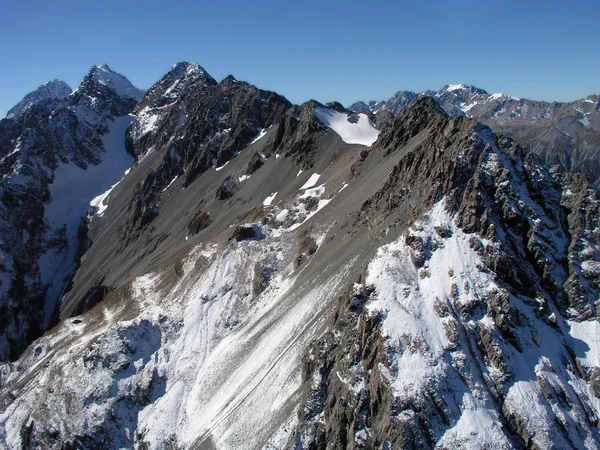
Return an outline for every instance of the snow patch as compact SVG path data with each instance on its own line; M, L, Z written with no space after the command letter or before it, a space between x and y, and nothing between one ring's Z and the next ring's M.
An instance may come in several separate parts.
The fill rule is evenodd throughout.
M299 190L303 190L315 186L318 181L320 177L320 174L314 172L306 182Z
M218 171L222 170L229 162L230 161L226 161L224 164L218 167L215 167L215 170Z
M284 222L288 216L289 215L289 211L288 209L284 209L278 213L275 218L276 221L280 222Z
M460 90L465 88L467 87L463 84L455 84L453 85L448 85L448 87L446 89L447 92L455 91L456 90Z
M359 120L355 123L349 122L347 114L338 112L334 110L322 107L315 107L314 113L322 123L336 132L341 137L343 141L349 144L358 144L367 146L371 146L377 139L379 132L365 113L357 114Z
M263 205L268 206L270 206L277 195L277 192L276 192L274 193L273 193L269 196L263 201Z
M590 367L600 367L600 320L591 320L579 322L571 321L568 322L570 329L570 333L572 337L579 341L579 347L581 347L581 351L577 353L586 355L578 358L587 366Z
M261 139L267 134L267 130L262 128L259 134L259 135L252 140L249 145L251 145L255 143Z
M298 198L302 199L310 197L320 197L324 194L325 190L325 185L323 184L316 188L308 189Z

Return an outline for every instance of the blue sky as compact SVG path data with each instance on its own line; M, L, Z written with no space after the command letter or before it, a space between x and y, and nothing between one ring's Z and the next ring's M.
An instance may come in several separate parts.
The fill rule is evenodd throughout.
M230 74L264 88L276 91L297 104L312 98L323 102L337 100L347 105L357 100L386 99L399 89L419 91L456 83L472 84L492 92L503 92L514 96L548 100L569 100L600 92L600 60L598 56L600 1L433 1L327 1L210 1L178 2L125 0L97 2L67 1L30 1L5 1L0 19L0 117L27 93L46 81L60 77L75 89L92 65L106 63L142 88L148 88L179 61L196 61L218 80Z

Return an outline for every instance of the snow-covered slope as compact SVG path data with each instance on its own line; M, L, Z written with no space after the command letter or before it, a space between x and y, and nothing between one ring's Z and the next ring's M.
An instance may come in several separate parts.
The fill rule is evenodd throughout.
M366 114L361 113L352 115L336 111L332 109L321 107L315 107L315 114L322 123L336 132L341 137L343 141L349 144L358 144L367 146L371 146L377 139L379 132L375 127Z
M112 71L108 65L103 65L99 66L94 66L93 73L93 80L100 85L105 86L114 92L119 96L125 98L132 98L138 101L143 97L144 91L134 87L128 79L122 75Z
M600 434L587 418L600 416L600 402L586 386L575 368L564 363L572 358L571 353L585 342L589 349L596 348L598 320L570 324L558 318L560 313L552 307L541 318L527 305L528 299L510 293L499 284L492 273L480 270L486 265L471 243L479 239L477 235L465 234L446 211L445 202L440 202L401 239L380 249L376 258L369 264L367 281L375 290L374 301L368 304L369 314L383 314L381 330L386 337L386 348L390 355L390 366L378 367L400 403L427 403L427 392L439 396L447 415L454 418L448 423L432 421L433 434L440 437L436 445L442 447L485 448L514 448L514 438L505 429L503 416L518 416L526 424L533 444L540 448L558 447L567 448L577 441L582 448L594 449L600 445ZM503 333L493 312L485 303L500 296L511 305L512 313L528 325L516 329L514 338L519 344L518 352L500 340L495 344L496 359L480 360L471 352L479 340ZM415 247L410 245L416 240L426 243L426 263L420 269L414 265ZM497 409L494 389L504 389L504 407L501 415ZM571 405L565 411L554 404L555 396L564 396ZM598 363L586 359L583 353L576 352L577 360L591 369ZM556 429L556 418L571 425L560 431ZM465 323L463 318L466 311L481 310Z
M77 261L75 256L79 245L80 226L91 205L106 210L110 195L104 193L121 180L125 173L131 166L133 159L125 150L125 138L126 130L134 117L130 115L114 118L114 122L108 124L108 132L101 137L105 153L98 164L88 166L84 171L73 162L59 163L54 173L54 181L49 185L50 199L44 206L44 220L52 230L62 229L66 240L65 245L58 249L51 249L40 257L39 264L41 275L41 282L49 287L46 293L44 328L49 326L58 301L76 268ZM102 205L92 205L92 201L102 195Z

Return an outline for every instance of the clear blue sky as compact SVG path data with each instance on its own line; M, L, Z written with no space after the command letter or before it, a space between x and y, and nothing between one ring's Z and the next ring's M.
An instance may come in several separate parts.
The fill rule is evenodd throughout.
M46 81L60 77L75 89L92 65L106 63L142 88L148 88L179 61L196 61L218 80L230 74L264 88L276 91L297 104L312 98L323 102L337 100L347 105L357 100L386 99L399 89L419 91L456 83L474 84L491 92L501 92L520 97L548 100L569 100L600 92L599 24L600 0L560 1L556 0L450 1L309 0L299 1L195 1L191 2L122 0L97 2L28 0L4 2L0 19L0 117L27 93Z

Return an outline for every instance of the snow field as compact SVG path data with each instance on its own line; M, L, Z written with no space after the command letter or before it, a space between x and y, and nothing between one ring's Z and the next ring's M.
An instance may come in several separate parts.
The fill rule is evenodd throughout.
M367 146L371 146L377 139L379 132L375 127L366 114L358 114L358 123L352 123L348 121L348 115L331 109L320 107L316 107L314 111L318 119L326 126L332 129L341 137L343 141L349 144L358 144Z

